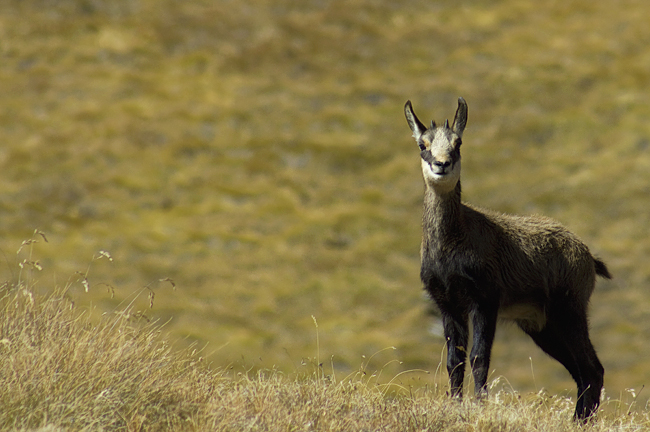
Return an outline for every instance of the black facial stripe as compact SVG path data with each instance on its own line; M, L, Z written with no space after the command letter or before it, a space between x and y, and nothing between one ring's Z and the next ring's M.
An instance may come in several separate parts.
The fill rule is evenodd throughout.
M430 150L422 150L420 154L422 159L430 165L432 166L435 164L436 160ZM453 168L460 159L460 152L457 147L451 154L451 167Z
M452 162L452 166L456 164L460 159L461 157L460 152L459 145L457 145L451 155Z
M422 159L430 165L432 165L433 164L435 160L430 150L422 150L420 154Z

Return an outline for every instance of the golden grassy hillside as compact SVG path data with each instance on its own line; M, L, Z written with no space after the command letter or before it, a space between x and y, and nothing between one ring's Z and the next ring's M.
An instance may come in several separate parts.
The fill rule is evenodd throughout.
M467 201L504 212L541 213L558 219L582 237L608 264L616 279L599 285L592 301L592 338L605 367L607 393L616 396L650 381L648 331L650 233L647 215L650 208L650 49L649 5L640 1L467 2L407 0L316 1L84 0L8 0L0 2L0 219L1 280L17 281L17 263L38 260L42 271L29 266L36 290L69 284L78 306L94 304L98 313L113 311L132 302L136 309L149 309L148 294L155 293L155 304L146 316L166 322L165 330L179 345L197 343L213 365L293 370L314 354L315 317L318 323L320 357L344 375L374 354L369 370L385 368L387 377L409 369L436 370L443 348L437 319L429 315L418 277L422 184L417 153L401 110L409 98L422 118L451 118L461 94L470 104L463 149L463 189ZM498 330L492 367L520 392L547 390L573 396L575 386L564 369L511 327ZM15 251L37 229L46 235L30 250ZM99 259L106 250L114 260Z

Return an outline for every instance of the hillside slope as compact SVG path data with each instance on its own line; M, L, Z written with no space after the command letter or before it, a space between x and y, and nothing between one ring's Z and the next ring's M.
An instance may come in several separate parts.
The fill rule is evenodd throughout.
M16 262L39 259L38 288L70 283L79 304L94 304L96 313L110 312L132 301L135 292L155 293L155 307L146 315L163 321L178 346L198 343L213 364L290 370L314 353L314 316L319 324L321 357L329 359L342 374L353 373L364 357L371 358L370 370L387 366L388 377L409 369L437 370L444 344L418 278L422 184L417 153L401 110L410 98L423 119L452 117L457 96L464 96L470 108L463 152L464 199L502 212L539 213L556 218L578 234L608 264L615 278L611 283L600 282L592 301L593 339L606 369L606 390L612 396L643 387L650 378L647 307L649 296L650 125L649 78L650 6L640 1L550 1L542 5L515 1L458 3L450 1L280 1L64 0L8 0L0 3L0 240L2 280L16 280ZM516 390L573 395L575 385L564 370L513 328L502 327L495 344L493 377L504 376ZM38 228L50 241L35 244L32 259L16 249ZM136 298L134 308L148 310L147 294ZM92 260L106 250L114 260Z

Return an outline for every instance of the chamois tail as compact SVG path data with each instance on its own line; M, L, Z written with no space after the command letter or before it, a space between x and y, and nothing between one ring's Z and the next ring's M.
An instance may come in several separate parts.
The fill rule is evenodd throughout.
M594 259L596 274L607 279L611 279L612 277L607 267L603 261L599 259L594 258Z

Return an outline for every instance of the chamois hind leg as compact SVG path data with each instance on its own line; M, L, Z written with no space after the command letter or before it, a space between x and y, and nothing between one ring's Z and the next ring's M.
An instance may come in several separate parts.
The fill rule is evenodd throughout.
M531 330L524 325L519 326L530 335L537 345L548 354L560 362L570 373L578 386L576 407L574 418L582 420L586 420L595 413L600 403L600 396L603 385L604 369L599 360L589 337L586 314L567 307L562 307L554 311L549 311L546 326L540 331Z

